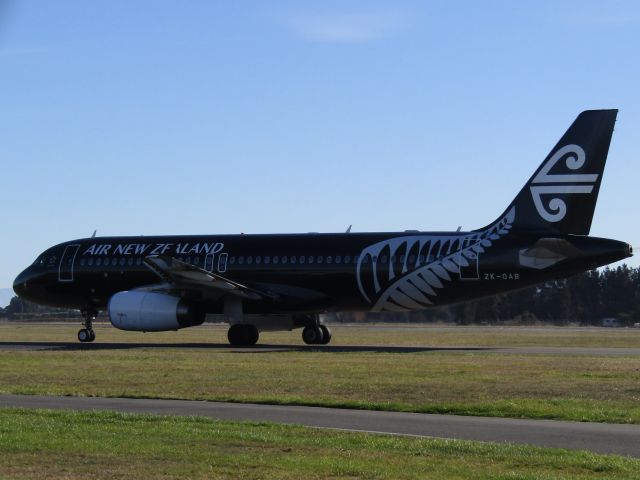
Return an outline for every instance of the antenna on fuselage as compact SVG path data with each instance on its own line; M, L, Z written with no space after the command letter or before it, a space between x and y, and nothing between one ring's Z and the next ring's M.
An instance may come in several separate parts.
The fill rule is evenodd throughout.
M349 226L346 231L345 233L350 233L352 226L353 225L349 225Z
M91 238L95 238L97 233L97 229L96 229L91 236Z
M462 227L463 226L458 226L457 230L456 231L456 232L460 232Z

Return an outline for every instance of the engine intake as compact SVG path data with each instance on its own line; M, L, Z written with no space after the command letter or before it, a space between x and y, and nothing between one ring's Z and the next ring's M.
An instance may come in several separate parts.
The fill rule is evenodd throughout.
M181 328L199 325L203 323L205 318L205 312L197 306L184 301L183 299L162 293L141 291L123 291L112 296L108 305L108 315L113 326L119 329L133 331L161 331L176 330Z

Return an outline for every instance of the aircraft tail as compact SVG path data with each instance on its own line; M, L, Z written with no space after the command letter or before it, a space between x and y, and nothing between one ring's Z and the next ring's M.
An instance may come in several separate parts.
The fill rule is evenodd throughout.
M616 109L608 110L592 110L581 112L541 165L500 218L508 217L513 218L512 228L516 231L527 231L566 234L589 235L592 220L617 113Z

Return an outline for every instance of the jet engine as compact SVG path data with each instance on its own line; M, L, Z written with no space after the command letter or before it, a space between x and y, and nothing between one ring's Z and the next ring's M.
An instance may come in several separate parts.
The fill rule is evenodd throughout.
M133 331L168 331L202 324L205 318L205 311L196 305L187 302L181 298L161 293L135 290L119 292L112 296L108 305L108 315L113 326L119 329Z

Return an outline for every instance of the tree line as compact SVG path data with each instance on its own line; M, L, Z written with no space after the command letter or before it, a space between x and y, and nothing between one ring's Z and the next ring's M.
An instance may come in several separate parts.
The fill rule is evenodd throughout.
M343 313L328 316L334 321L430 322L439 321L467 324L476 323L498 323L508 321L523 323L541 322L599 324L603 318L616 318L621 324L630 326L640 321L640 267L632 268L624 264L619 267L588 271L566 279L551 281L517 291L472 301L415 312L401 313ZM79 313L75 311L40 306L14 296L8 306L0 309L0 316L12 320L32 318L79 318Z

